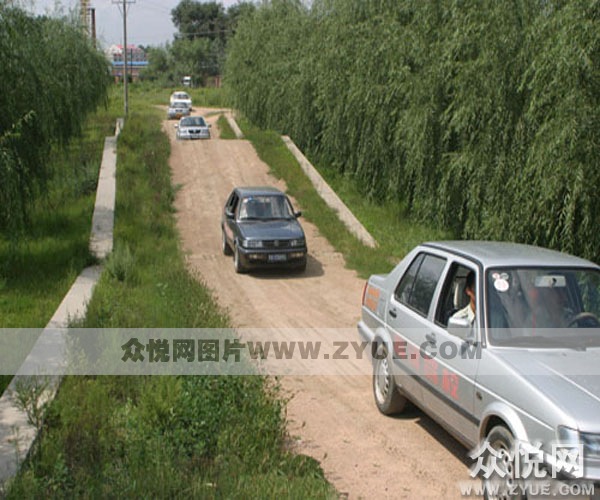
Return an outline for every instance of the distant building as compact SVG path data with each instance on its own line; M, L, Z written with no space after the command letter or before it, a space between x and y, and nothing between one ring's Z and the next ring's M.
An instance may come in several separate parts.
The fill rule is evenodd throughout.
M137 81L139 78L139 72L148 66L148 62L146 52L142 49L135 45L127 45L127 73L132 81ZM112 74L116 82L122 81L124 70L124 62L123 45L111 45L105 52L112 65Z

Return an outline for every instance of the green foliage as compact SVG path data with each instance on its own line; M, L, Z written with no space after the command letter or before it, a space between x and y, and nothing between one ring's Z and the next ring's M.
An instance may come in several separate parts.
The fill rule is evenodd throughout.
M519 0L512 2L474 2L403 0L314 0L309 9L299 0L271 0L261 3L254 14L243 19L228 47L225 82L232 101L252 122L288 134L319 164L331 166L345 178L354 180L364 196L379 202L400 202L413 220L449 230L457 237L512 240L557 248L600 261L600 234L592 227L600 208L596 192L600 186L598 168L600 136L600 2Z
M148 49L149 66L141 75L143 79L152 81L164 86L171 86L181 83L181 78L185 75L192 76L196 85L206 85L209 78L220 75L223 69L226 45L233 34L239 21L245 17L251 15L255 8L254 3L242 1L226 10L222 4L214 1L202 2L191 0L182 0L171 12L173 22L178 31L173 42L162 47Z
M131 280L133 275L133 271L135 263L134 258L130 250L128 245L123 245L117 247L110 255L105 265L106 272L108 272L111 277L119 281Z
M194 0L181 0L179 4L172 10L172 17L173 23L178 30L181 38L192 40L202 37L212 41L218 39L225 41L225 34L228 28L226 12L222 4L215 1L205 2L202 3Z
M7 231L14 235L26 223L32 200L45 191L50 174L47 158L54 144L65 144L75 135L80 133L86 116L105 100L109 81L108 65L104 56L93 48L90 41L78 27L67 21L27 15L23 11L0 4L0 72L0 187L0 231Z
M229 123L225 115L221 114L218 119L217 124L219 131L219 138L229 140L237 138Z

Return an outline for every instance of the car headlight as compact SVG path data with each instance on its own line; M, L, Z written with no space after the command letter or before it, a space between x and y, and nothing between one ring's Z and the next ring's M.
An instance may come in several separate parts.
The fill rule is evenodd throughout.
M242 245L246 248L263 248L263 241L259 240L243 240Z
M305 240L303 239L294 239L289 242L291 247L301 247L305 245Z
M570 444L575 448L581 446L585 457L600 459L600 434L585 433L563 426L558 426L558 439L560 446L568 448Z

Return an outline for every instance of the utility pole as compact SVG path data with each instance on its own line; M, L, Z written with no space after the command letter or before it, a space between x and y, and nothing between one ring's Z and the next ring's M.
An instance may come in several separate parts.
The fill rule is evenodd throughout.
M94 48L96 48L96 29L95 8L90 7L90 0L80 0L80 10L81 26L85 31L87 35L91 37Z
M128 4L135 3L135 0L112 0L112 3L118 5L123 18L123 49L122 53L124 66L123 71L124 93L124 112L126 118L128 114L128 68L127 45L127 14Z
M91 18L91 28L92 32L91 33L94 48L96 48L96 23L95 8L90 8Z

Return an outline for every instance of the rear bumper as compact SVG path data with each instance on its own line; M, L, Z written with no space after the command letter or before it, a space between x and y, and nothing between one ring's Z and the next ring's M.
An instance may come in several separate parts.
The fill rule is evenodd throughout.
M206 139L210 139L210 134L184 134L177 137L181 140L187 140Z

